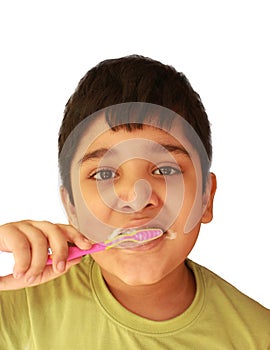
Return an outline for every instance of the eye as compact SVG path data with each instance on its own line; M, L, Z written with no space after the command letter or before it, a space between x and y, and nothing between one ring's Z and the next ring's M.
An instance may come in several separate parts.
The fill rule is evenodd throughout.
M158 175L166 176L170 176L174 175L179 174L181 173L180 169L174 167L168 166L162 166L158 168L153 172L153 174Z
M98 181L103 181L112 179L116 177L116 172L112 170L108 169L101 169L103 170L99 170L89 176L90 179L94 179Z

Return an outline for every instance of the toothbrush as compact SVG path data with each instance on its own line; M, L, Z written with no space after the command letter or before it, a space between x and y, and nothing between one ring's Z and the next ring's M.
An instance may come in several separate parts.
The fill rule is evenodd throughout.
M162 229L156 228L148 228L146 229L130 229L121 231L125 233L118 235L112 239L107 240L103 242L93 244L91 248L87 250L82 250L75 246L69 248L68 256L67 260L69 261L74 259L85 255L110 249L119 246L120 248L122 243L130 242L139 245L147 243L158 238L162 236L164 232ZM4 252L0 251L0 276L4 276L9 275L13 273L13 268L15 263L14 258L12 253L8 252ZM48 260L46 265L52 265L52 252L50 248L48 250Z

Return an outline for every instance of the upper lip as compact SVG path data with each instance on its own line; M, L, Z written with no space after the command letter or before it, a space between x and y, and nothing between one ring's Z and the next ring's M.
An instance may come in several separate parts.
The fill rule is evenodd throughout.
M155 228L161 228L161 225L157 223L155 223L153 219L149 218L142 218L138 219L134 219L129 221L126 225L122 226L123 229L132 228L141 228L139 229L152 227Z

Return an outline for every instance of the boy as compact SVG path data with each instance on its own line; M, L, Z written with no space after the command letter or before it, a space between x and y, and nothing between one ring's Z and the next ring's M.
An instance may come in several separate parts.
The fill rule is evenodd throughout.
M244 295L212 272L187 259L198 236L201 223L210 223L216 186L215 174L209 173L211 154L211 139L208 118L199 97L193 90L184 75L176 72L173 68L140 56L130 56L119 59L104 61L87 73L68 102L59 135L59 163L62 180L61 195L71 225L53 224L46 222L23 221L0 226L0 250L13 252L16 262L13 274L0 279L1 322L0 349L108 349L227 349L270 349L270 311ZM83 249L91 248L91 241L104 241L115 228L147 228L155 226L164 230L163 236L147 244L130 248L115 248L67 262L67 241ZM53 250L53 267L46 266L48 246Z

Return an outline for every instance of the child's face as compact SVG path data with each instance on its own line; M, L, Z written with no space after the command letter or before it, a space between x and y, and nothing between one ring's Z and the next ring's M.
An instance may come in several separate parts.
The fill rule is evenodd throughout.
M182 264L194 245L198 235L201 222L209 222L212 218L212 205L215 188L215 183L210 181L208 188L210 195L202 195L201 167L197 154L178 129L173 134L146 124L142 129L129 132L124 129L113 131L107 128L104 118L98 118L89 130L83 137L71 166L71 180L74 197L74 207L68 200L68 195L63 197L70 221L84 234L91 239L98 241L105 240L114 228L143 227L158 227L172 233L173 239L168 239L167 233L157 240L135 249L112 249L93 254L94 258L104 271L131 285L151 284L158 281ZM106 132L99 133L105 126ZM99 135L91 140L91 135Z

